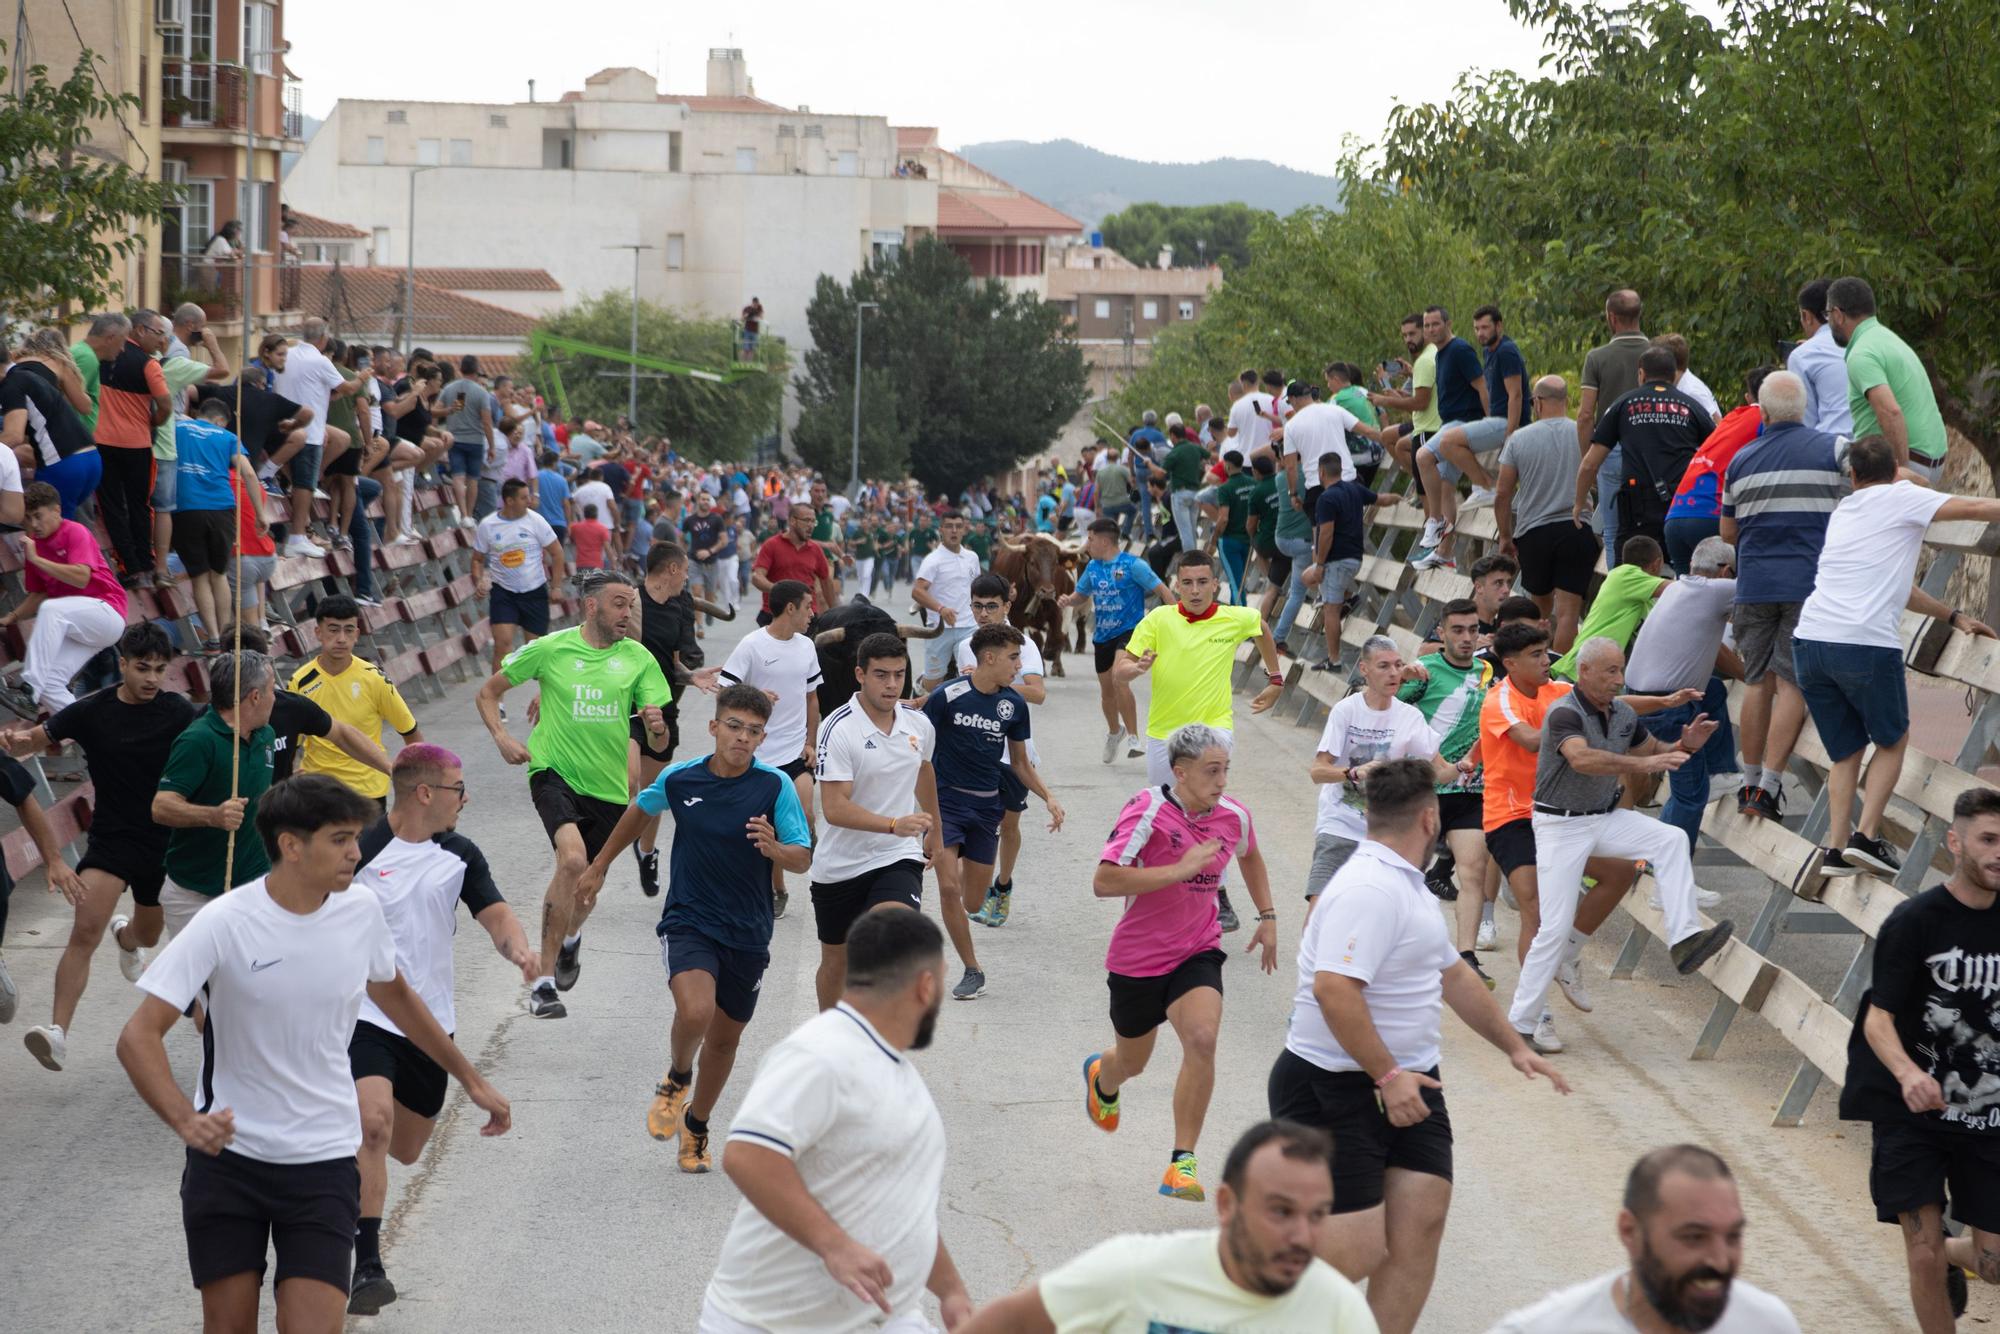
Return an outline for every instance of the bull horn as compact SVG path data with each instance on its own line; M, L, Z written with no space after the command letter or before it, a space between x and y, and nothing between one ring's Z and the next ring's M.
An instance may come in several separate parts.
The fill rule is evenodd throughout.
M1003 535L999 540L1001 545L1012 550L1025 550L1029 544L1025 538L1016 540Z
M816 647L828 647L842 643L845 637L845 626L819 632L813 637Z
M938 637L944 628L941 622L937 625L930 627L922 627L899 624L896 628L899 636L906 640L913 638L922 639L930 639Z
M726 608L717 604L701 599L694 599L693 604L697 611L722 621L733 621L736 613L734 608Z

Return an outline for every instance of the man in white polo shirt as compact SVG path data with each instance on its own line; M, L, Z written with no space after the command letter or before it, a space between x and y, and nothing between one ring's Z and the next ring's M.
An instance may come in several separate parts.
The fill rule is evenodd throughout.
M822 955L815 986L821 1010L831 1008L845 987L847 936L857 918L887 904L920 909L923 873L934 859L938 824L936 783L932 765L936 733L924 712L899 706L911 663L902 637L887 632L868 635L855 649L856 695L829 716L818 732L816 751L817 791L827 828L813 852L811 894Z
M969 639L975 628L971 606L971 583L981 573L978 555L962 545L969 526L959 510L945 511L940 526L940 545L923 558L913 582L912 597L919 607L942 622L943 632L928 642L923 688L932 689L952 674L958 644Z
M254 1329L268 1246L275 1244L277 1298L288 1328L338 1330L345 1315L359 1207L361 1122L348 1051L364 992L428 1059L459 1080L474 1103L491 1114L484 1134L499 1135L511 1126L509 1103L480 1076L397 968L394 941L374 893L350 886L359 855L358 834L379 808L327 775L310 774L278 783L259 801L256 824L273 869L207 904L156 958L138 984L146 996L118 1039L118 1054L141 1097L188 1145L180 1190L191 1277L202 1295L203 1325L211 1329ZM202 1068L194 1084L197 1102L177 1087L163 1039L198 996L207 1008Z
M943 937L930 919L917 912L870 912L856 921L848 937L848 976L843 1000L793 1031L766 1056L731 1126L722 1167L744 1196L729 1229L697 1323L698 1334L760 1334L775 1330L808 1330L823 1334L879 1329L887 1334L933 1334L921 1305L926 1288L939 1298L946 1327L955 1327L971 1314L971 1301L938 1229L938 1212L946 1149L942 1122L924 1080L905 1054L931 1042L945 993Z

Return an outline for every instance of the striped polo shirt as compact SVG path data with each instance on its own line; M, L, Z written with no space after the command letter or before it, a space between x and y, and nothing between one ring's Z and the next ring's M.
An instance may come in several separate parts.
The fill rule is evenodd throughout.
M1844 472L1849 441L1793 421L1768 424L1763 435L1745 446L1727 465L1722 493L1721 515L1738 524L1736 603L1802 603L1812 592L1829 516L1852 488Z

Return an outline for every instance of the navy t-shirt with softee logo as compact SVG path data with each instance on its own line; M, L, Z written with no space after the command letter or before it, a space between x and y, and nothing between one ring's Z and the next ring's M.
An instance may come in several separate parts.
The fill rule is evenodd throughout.
M1011 741L1028 742L1031 734L1027 702L1014 689L1004 686L990 695L977 691L968 675L944 681L926 700L923 709L936 731L934 767L939 785L981 795L998 792L1001 768L1009 763Z

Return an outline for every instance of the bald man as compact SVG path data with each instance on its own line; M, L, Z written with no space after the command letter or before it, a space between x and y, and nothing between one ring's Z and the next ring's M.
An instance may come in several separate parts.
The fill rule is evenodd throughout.
M1559 655L1571 648L1600 549L1594 530L1574 509L1574 482L1580 462L1575 426L1568 416L1568 386L1561 376L1549 375L1535 382L1532 392L1533 421L1515 432L1500 451L1496 481L1495 516L1502 552L1517 559L1521 567L1521 584L1552 628L1552 650Z

